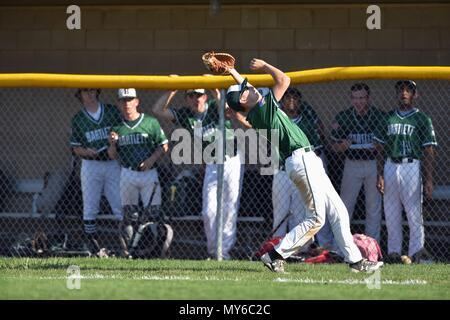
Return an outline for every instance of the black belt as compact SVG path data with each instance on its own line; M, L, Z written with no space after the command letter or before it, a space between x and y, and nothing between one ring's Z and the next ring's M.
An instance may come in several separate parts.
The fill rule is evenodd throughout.
M133 171L137 171L138 172L143 171L139 168L141 167L124 167L127 169Z
M391 162L396 163L403 163L407 162L408 163L412 163L415 159L416 158L408 157L402 157L392 158L392 157L390 158Z

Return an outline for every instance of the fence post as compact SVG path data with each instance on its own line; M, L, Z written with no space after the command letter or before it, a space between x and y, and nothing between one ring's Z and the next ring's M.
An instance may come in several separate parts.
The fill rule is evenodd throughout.
M219 115L219 128L221 136L218 140L217 151L218 151L217 158L217 211L216 217L217 233L217 244L216 255L218 261L222 261L222 245L223 223L223 190L224 172L225 150L225 140L226 136L225 129L225 97L226 93L224 89L220 90Z

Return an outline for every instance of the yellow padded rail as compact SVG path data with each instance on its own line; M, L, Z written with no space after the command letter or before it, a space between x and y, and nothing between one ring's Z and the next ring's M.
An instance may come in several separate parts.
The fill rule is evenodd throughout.
M225 88L235 83L230 76L179 76L175 77L165 76L108 75L53 74L37 73L10 73L8 74L0 74L0 88L11 87L36 87L77 88L81 87L108 88L127 88L132 87L140 89L156 89ZM450 67L434 66L417 67L413 66L370 66L368 67L335 67L292 72L286 74L291 77L291 84L302 84L343 80L382 79L419 79L450 80ZM252 75L245 75L254 86L271 86L274 80L268 75Z

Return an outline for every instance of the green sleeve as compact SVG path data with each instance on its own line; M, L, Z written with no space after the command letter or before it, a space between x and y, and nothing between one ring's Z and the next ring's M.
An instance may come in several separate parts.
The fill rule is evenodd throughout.
M153 121L152 129L152 134L154 138L154 140L157 146L162 145L168 143L168 140L158 121L155 118Z
M432 121L429 117L425 117L423 127L422 125L421 138L421 143L423 147L430 145L437 145L437 143L433 126Z
M85 145L85 143L83 133L80 125L76 118L72 119L71 130L70 145L73 147L81 147Z

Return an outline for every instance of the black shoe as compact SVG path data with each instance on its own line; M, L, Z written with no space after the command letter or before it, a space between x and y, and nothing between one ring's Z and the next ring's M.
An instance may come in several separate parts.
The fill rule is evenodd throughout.
M386 262L390 264L402 264L403 262L400 254L398 253L390 253L386 259Z
M367 259L363 259L358 262L351 264L349 264L350 270L353 272L362 272L371 273L377 270L381 267L383 266L383 262L379 261L380 262L373 262L367 260Z
M428 252L428 251L423 248L424 249L422 249L412 256L412 261L413 263L422 264L433 264L434 262L433 258L431 256Z
M272 260L269 254L270 253L265 253L260 259L267 268L273 272L280 273L284 273L284 268L285 260L280 259L276 259Z

